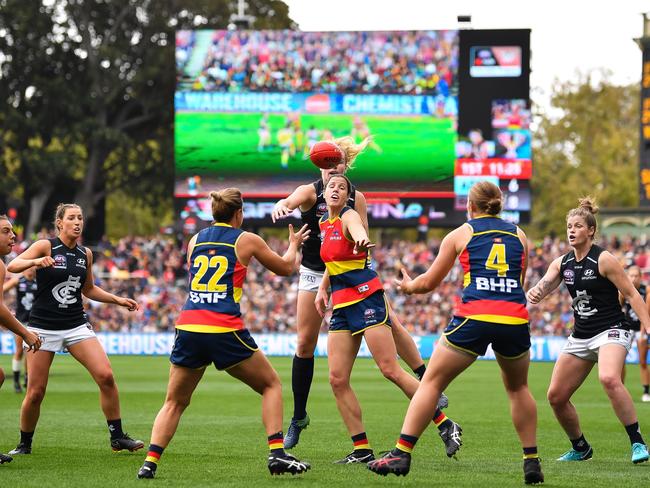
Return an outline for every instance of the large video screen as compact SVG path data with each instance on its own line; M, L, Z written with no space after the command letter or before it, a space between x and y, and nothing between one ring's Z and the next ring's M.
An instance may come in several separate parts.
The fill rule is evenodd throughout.
M365 192L396 192L449 190L453 188L456 143L458 39L457 31L377 32L215 31L178 31L176 40L177 80L175 127L176 196L188 195L203 188L237 186L248 196L290 193L297 185L319 178L319 170L308 161L309 148L319 140L350 135L359 141L371 136L372 143L358 159L350 175L356 185Z
M176 32L177 89L175 95L175 146L177 207L183 229L210 218L204 199L210 190L233 186L240 187L249 203L246 220L252 226L272 225L269 216L274 202L286 196L298 186L320 178L320 172L308 159L309 150L316 141L351 135L358 143L370 136L372 143L357 159L348 176L367 197L370 223L374 226L454 226L464 221L469 188L477 181L487 179L499 185L505 196L504 218L522 224L530 219L532 163L529 90L530 30L471 30L338 32L196 30Z

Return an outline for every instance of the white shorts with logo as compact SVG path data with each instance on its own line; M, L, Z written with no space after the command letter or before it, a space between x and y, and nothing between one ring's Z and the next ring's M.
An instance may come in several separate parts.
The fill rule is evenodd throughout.
M317 271L313 270L301 265L299 270L300 276L298 288L299 291L307 291L316 293L318 290L323 278L324 272Z
M88 323L71 329L61 330L47 330L29 326L27 328L31 331L40 336L42 343L40 351L58 352L65 351L71 346L87 339L96 337L91 325Z
M628 353L631 349L634 337L634 332L623 329L609 329L591 338L585 339L579 339L570 335L562 351L564 353L571 354L581 359L597 362L599 350L602 346L610 344L617 344L625 348Z

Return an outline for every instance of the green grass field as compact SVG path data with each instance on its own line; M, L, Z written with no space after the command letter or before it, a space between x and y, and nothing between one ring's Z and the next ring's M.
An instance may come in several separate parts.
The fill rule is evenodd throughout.
M106 426L98 404L97 389L82 367L68 357L57 357L34 441L34 454L16 458L11 464L0 466L0 487L39 487L86 486L117 487L149 485L174 487L227 486L480 486L522 486L521 453L509 416L508 407L495 362L479 362L447 390L451 403L447 413L464 427L464 444L457 461L446 458L435 428L428 429L417 447L411 473L407 478L380 478L359 465L332 465L332 461L345 455L352 445L340 419L327 381L326 362L318 359L309 410L312 423L293 452L313 465L312 470L302 477L271 478L265 465L266 439L260 420L260 403L257 395L225 374L209 371L200 385L174 439L161 460L156 481L134 479L145 453L111 453ZM568 443L544 398L553 364L533 363L530 382L539 406L539 445L548 487L591 487L647 486L650 475L650 464L631 465L628 439L615 417L593 373L575 399L586 435L596 450L593 460L583 463L558 463L553 460L567 449ZM147 442L154 417L164 398L168 365L166 358L134 357L112 357L112 361L121 393L125 430ZM352 378L362 405L369 439L375 450L391 449L399 433L407 401L396 388L383 379L371 360L359 359ZM22 395L13 394L9 380L0 391L0 451L8 452L18 440L18 415ZM290 358L273 358L285 386L285 415L290 417ZM650 405L636 403L647 440L650 435ZM638 368L630 366L627 383L638 398ZM0 364L8 371L10 356L0 356Z
M209 113L177 112L175 120L175 150L177 176L210 175L223 177L234 176L265 176L314 177L313 165L304 159L302 149L290 160L288 170L281 168L281 151L277 143L277 131L284 126L286 115L272 114L268 117L271 130L271 146L262 151L258 151L258 129L262 114L252 113ZM380 151L370 147L356 162L354 175L355 183L360 184L370 181L413 181L434 182L452 178L454 169L456 135L452 120L420 116L412 117L363 116ZM353 115L306 115L301 116L302 131L307 132L312 124L320 131L328 129L337 137L350 134L353 126Z

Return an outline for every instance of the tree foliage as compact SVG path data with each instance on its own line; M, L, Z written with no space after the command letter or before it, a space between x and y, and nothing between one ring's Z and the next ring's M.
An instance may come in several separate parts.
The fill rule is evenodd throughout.
M601 207L638 207L639 85L617 86L612 83L607 72L593 74L581 75L575 80L555 84L551 99L551 108L548 112L539 114L539 127L534 131L533 220L534 231L540 235L552 232L563 234L565 226L565 217L568 210L577 206L578 198L587 195L594 195Z
M205 28L226 28L237 2L224 0L174 0L163 2L152 0L46 0L41 3L21 0L0 0L0 120L4 128L0 168L6 171L0 191L9 191L9 182L20 185L12 194L23 201L23 215L29 209L29 230L48 218L42 214L47 200L60 189L60 181L75 182L73 199L84 208L87 219L92 219L107 197L115 192L129 196L128 203L151 207L171 206L173 181L173 95L175 83L174 35L176 29ZM278 0L248 0L248 13L256 17L254 28L288 28L296 26L289 18L287 6Z

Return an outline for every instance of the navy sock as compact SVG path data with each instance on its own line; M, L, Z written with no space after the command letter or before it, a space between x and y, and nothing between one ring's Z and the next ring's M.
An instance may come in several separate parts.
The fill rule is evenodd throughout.
M145 459L145 466L146 466L155 471L156 468L164 449L163 447L153 444L150 444L149 446L147 455Z
M370 450L371 448L365 432L351 436L352 442L353 442L354 450Z
M579 438L575 439L571 439L572 446L575 451L582 452L586 452L590 447L589 443L588 443L585 438L582 434Z
M538 450L537 446L534 446L530 447L524 447L523 450L523 458L526 459L538 458Z
M408 435L401 433L395 448L403 452L410 454L418 441L418 437Z
M122 428L122 424L121 419L116 419L114 420L107 420L108 428L111 436L111 440L120 438L125 437Z
M421 381L425 373L426 369L426 367L424 363L421 366L413 370L413 371L416 375L419 381Z
M630 439L631 444L638 443L645 444L645 443L641 435L638 421L634 423L626 426L625 427L626 431Z
M433 421L439 431L443 431L451 426L452 422L438 407L434 414Z
M283 454L284 450L283 431L280 431L276 433L271 435L267 437L270 452L273 454Z
M307 416L306 407L308 398L313 377L314 367L314 357L308 358L301 358L294 355L292 369L292 386L294 402L294 409L293 418L297 420L303 419Z
M20 433L20 443L28 447L31 447L34 434L34 431L30 432L26 432L21 430Z

